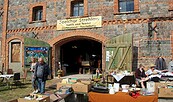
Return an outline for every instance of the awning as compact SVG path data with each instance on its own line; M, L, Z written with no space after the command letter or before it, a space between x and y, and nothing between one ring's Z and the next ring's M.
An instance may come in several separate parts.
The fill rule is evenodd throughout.
M50 47L50 45L48 43L37 39L24 37L24 46L28 46L32 47L30 46L35 47Z

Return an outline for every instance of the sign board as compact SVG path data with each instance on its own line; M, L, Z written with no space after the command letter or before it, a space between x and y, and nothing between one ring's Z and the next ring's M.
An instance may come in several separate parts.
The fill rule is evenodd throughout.
M31 57L38 58L42 57L47 64L49 61L49 47L25 47L24 50L25 48L25 53L24 51L25 57L25 61L24 59L25 63L25 66L30 66L31 58Z
M102 16L95 16L93 17L78 18L68 19L61 20L57 20L57 30L65 30L74 29L87 28L102 27Z

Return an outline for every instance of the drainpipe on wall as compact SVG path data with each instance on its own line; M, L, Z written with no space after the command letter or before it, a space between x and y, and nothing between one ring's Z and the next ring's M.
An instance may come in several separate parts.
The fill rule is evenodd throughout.
M2 32L2 55L0 56L4 56L2 58L2 64L4 64L3 71L6 71L7 69L7 64L6 61L7 63L6 59L8 59L5 57L9 57L5 55L7 54L6 50L7 52L6 47L6 32L7 34L6 30L7 32L7 27L8 13L9 0L4 0L3 11L4 11L3 16Z

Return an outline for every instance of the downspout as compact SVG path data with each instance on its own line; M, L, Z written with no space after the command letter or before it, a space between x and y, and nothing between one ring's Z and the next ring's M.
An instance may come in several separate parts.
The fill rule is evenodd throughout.
M4 0L3 11L4 9L3 17L2 32L2 56L1 54L2 58L2 65L4 66L2 70L5 71L6 71L8 66L7 67L7 62L9 61L5 61L8 59L7 56L8 58L7 53L9 53L5 51L7 51L6 48L6 39L7 31L6 33L7 29L7 25L8 17L8 12L9 0Z

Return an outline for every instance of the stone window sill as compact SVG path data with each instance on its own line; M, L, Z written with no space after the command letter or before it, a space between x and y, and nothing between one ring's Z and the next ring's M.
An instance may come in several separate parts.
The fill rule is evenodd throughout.
M137 11L133 11L131 12L122 12L114 13L114 15L118 15L129 14L137 14L141 12Z
M36 21L31 21L28 23L37 23L46 22L46 20L40 20Z
M66 17L66 19L68 19L79 18L90 17L87 15L83 15L85 16L74 16Z

